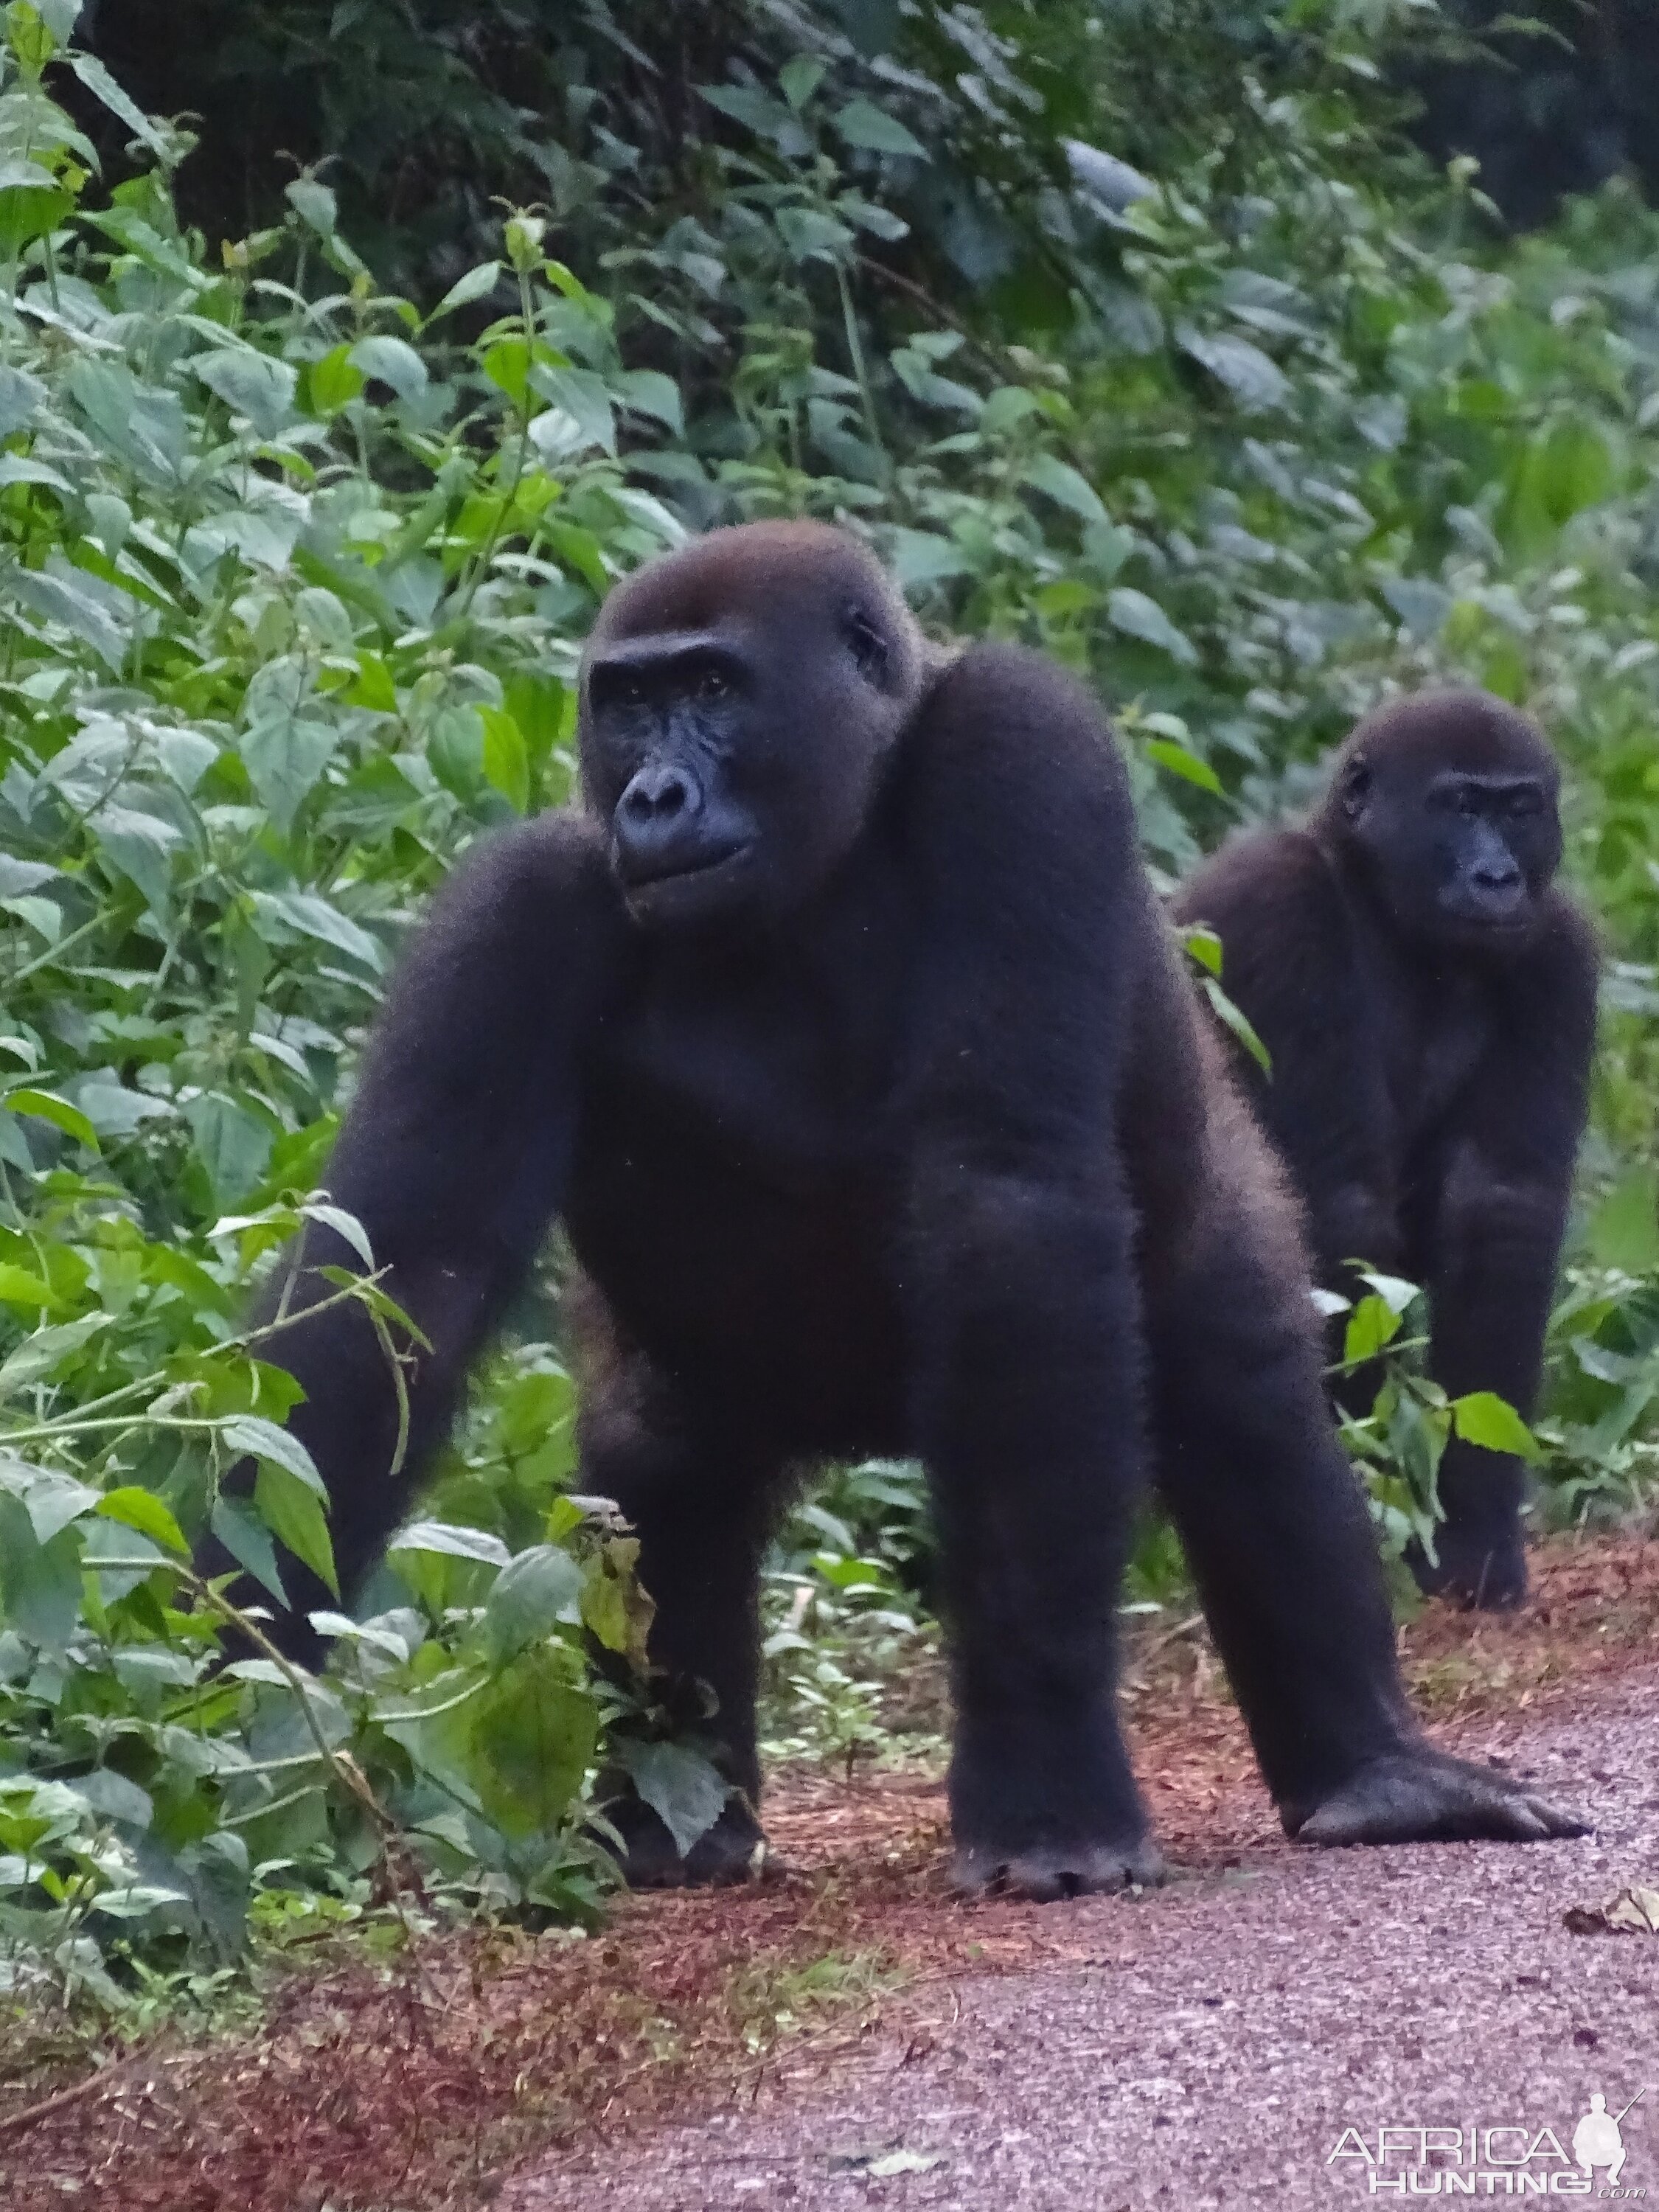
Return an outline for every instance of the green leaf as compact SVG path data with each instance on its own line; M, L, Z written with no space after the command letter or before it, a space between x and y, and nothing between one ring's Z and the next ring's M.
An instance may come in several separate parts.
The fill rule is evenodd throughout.
M498 260L490 260L479 264L467 272L452 286L427 319L428 325L444 316L489 297L501 282L503 264Z
M388 1553L428 1553L482 1563L504 1569L511 1556L500 1538L483 1529L426 1519L408 1525L393 1534L387 1546Z
M1158 604L1146 594L1132 587L1118 586L1110 591L1108 600L1108 617L1115 629L1163 651L1184 665L1195 665L1200 656L1189 639L1172 623Z
M1023 472L1023 480L1071 511L1088 524L1109 523L1109 517L1096 490L1076 468L1049 453L1042 453L1027 464Z
M28 1087L8 1092L3 1103L13 1112L48 1121L96 1153L100 1148L98 1134L87 1114L55 1094Z
M668 1829L681 1857L714 1826L732 1793L730 1786L704 1754L672 1742L623 1745L619 1756L640 1797L654 1810Z
M1292 388L1285 374L1267 354L1249 341L1230 335L1200 331L1188 324L1177 328L1176 339L1182 350L1200 363L1224 386L1234 399L1249 412L1282 409L1289 404Z
M801 54L793 57L779 73L779 84L789 105L798 112L804 109L827 71L827 64L817 56Z
M1398 1333L1401 1325L1401 1316L1382 1296L1371 1294L1356 1303L1346 1328L1343 1358L1346 1363L1363 1363L1377 1356Z
M867 100L858 98L839 110L833 118L834 127L847 143L860 149L908 157L927 162L930 158L927 149L900 120Z
M76 1629L80 1612L82 1587L81 1543L76 1531L66 1528L44 1546L39 1542L22 1501L0 1488L0 1620L29 1643L55 1653L65 1650Z
M210 1517L211 1530L239 1564L247 1570L281 1603L286 1606L288 1600L270 1533L248 1504L222 1492L215 1501Z
M1649 1166L1635 1166L1620 1175L1592 1212L1588 1225L1588 1243L1596 1265L1637 1276L1659 1272L1659 1172Z
M0 1263L0 1303L40 1310L57 1310L60 1303L55 1293L41 1278L15 1263Z
M316 1493L280 1462L261 1459L253 1496L256 1510L266 1526L282 1544L321 1579L337 1600L340 1595L327 1520Z
M287 362L249 348L226 348L197 358L189 364L195 375L235 413L246 418L261 438L273 438L292 415L298 380L297 370Z
M487 708L480 710L483 730L483 767L485 777L522 814L527 811L530 799L530 769L527 750L516 722L506 710Z
M1450 1409L1454 1431L1460 1439L1498 1453L1516 1455L1537 1463L1546 1455L1528 1425L1504 1399L1488 1390L1451 1400Z
M1238 1041L1266 1075L1272 1076L1271 1053L1248 1018L1212 974L1198 978L1207 1001L1224 1026Z
M544 1644L523 1655L477 1698L472 1717L470 1773L485 1811L506 1835L515 1838L554 1830L567 1816L596 1748L599 1729L598 1708L589 1692L571 1684L566 1656Z
M584 1571L570 1555L552 1544L536 1545L512 1558L495 1579L485 1604L483 1626L486 1647L493 1665L501 1666L528 1645L545 1639L560 1623L578 1624Z
M247 1455L281 1469L319 1499L325 1499L328 1492L308 1450L298 1437L263 1417L245 1413L223 1421L219 1431L221 1442L230 1452Z
M366 387L367 377L351 359L351 348L343 343L309 366L305 382L308 403L313 411L327 419L361 396Z
M428 380L425 362L407 342L386 334L363 337L351 347L348 359L365 379L378 380L390 386L400 399L416 399L426 391Z
M1218 797L1225 797L1224 788L1209 764L1184 746L1166 739L1151 739L1145 745L1148 757L1164 769L1199 787Z
M166 1548L187 1558L191 1548L172 1513L155 1493L134 1486L123 1486L103 1495L94 1509L100 1514L149 1536Z
M311 892L252 892L252 902L256 915L283 930L314 939L348 954L378 973L384 965L384 957L376 940L325 898Z
M682 397L678 387L672 379L660 371L638 370L617 374L611 379L611 388L617 400L630 412L647 416L662 423L678 437L684 434Z
M0 1364L0 1399L48 1375L82 1348L94 1334L109 1326L113 1316L105 1314L91 1314L70 1322L41 1328L27 1337Z

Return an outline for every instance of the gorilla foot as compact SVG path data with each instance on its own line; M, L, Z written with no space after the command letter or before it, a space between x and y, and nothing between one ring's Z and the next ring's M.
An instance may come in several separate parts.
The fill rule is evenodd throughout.
M1002 1849L989 1844L962 1844L954 1853L951 1887L962 1896L1000 1895L1048 1902L1096 1893L1159 1885L1166 1877L1167 1867L1155 1844L1143 1835L1120 1841L1024 1844Z
M1528 1593L1528 1570L1524 1549L1516 1536L1497 1540L1462 1533L1449 1525L1437 1532L1436 1561L1431 1565L1419 1548L1413 1547L1407 1559L1420 1590L1426 1595L1441 1595L1468 1609L1510 1612L1522 1604Z
M1580 1836L1589 1832L1589 1823L1491 1769L1424 1747L1395 1752L1369 1762L1335 1791L1305 1813L1289 1807L1282 1814L1286 1832L1300 1841L1327 1846L1420 1841L1534 1841Z
M712 1827L699 1838L684 1857L678 1853L671 1833L654 1810L630 1795L604 1808L606 1816L623 1839L617 1862L629 1887L635 1889L732 1886L756 1878L764 1863L766 1845L763 1830L746 1804L741 1799L730 1799Z

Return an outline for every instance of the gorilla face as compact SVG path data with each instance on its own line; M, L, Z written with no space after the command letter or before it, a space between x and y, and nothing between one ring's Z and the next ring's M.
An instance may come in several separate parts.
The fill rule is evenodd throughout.
M1343 835L1396 926L1410 937L1459 950L1498 952L1521 948L1529 939L1562 853L1557 763L1540 734L1519 714L1482 695L1440 694L1403 702L1363 726L1345 750L1332 793Z
M876 564L838 532L811 525L774 525L710 536L624 585L608 602L589 646L583 672L580 743L586 805L607 828L611 866L634 920L646 927L682 927L747 910L779 912L812 896L850 850L867 817L881 767L921 696L927 655L908 614Z

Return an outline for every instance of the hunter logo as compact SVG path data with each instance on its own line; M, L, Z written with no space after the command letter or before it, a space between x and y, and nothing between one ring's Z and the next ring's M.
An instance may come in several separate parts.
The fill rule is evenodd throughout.
M1645 2198L1646 2187L1620 2185L1628 2153L1620 2124L1646 2092L1641 2089L1618 2112L1610 2112L1602 2092L1589 2096L1589 2109L1571 2130L1567 2147L1555 2127L1512 2124L1485 2127L1377 2124L1368 2132L1349 2125L1327 2157L1328 2167L1345 2164L1356 2176L1364 2172L1367 2194L1419 2197L1586 2197L1625 2199Z

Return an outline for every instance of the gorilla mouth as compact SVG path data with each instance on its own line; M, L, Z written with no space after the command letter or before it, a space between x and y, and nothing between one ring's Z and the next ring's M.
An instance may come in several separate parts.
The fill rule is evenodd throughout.
M752 841L744 840L712 851L698 848L681 856L665 854L630 857L618 850L614 864L619 881L629 896L679 884L709 878L747 858L752 849Z

